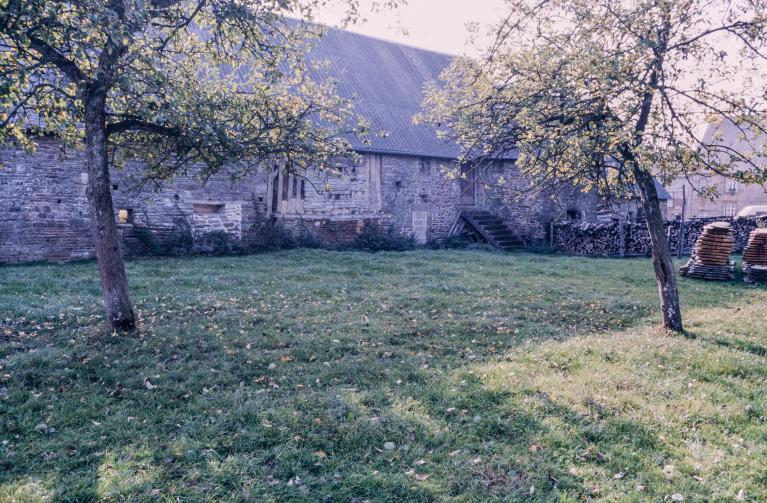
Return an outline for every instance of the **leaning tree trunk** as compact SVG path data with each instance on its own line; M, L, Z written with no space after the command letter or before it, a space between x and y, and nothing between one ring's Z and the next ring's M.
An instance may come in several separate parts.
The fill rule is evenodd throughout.
M105 94L98 91L88 93L85 102L85 125L86 159L88 180L86 192L90 207L96 252L107 315L110 325L115 329L129 330L134 328L135 320L130 300L126 273L120 248L110 188L105 126Z
M665 230L664 218L661 211L654 179L650 173L638 167L633 170L638 185L647 226L650 235L652 247L652 258L659 291L662 313L662 323L665 328L679 332L683 332L683 326L675 272L670 248Z

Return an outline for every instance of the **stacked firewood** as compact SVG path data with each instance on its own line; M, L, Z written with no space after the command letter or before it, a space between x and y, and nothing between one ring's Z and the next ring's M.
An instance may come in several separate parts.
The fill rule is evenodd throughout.
M686 276L712 280L731 280L734 276L734 264L730 258L733 248L734 241L730 222L714 222L705 226L693 249L692 256L688 263L681 268L682 275Z
M744 281L751 283L762 283L767 282L767 228L760 228L751 232L749 239L743 254L743 273Z

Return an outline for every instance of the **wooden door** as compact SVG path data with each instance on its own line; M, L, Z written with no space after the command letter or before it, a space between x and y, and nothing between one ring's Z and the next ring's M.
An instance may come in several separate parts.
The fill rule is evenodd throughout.
M461 173L460 188L461 192L460 197L460 204L463 206L474 206L476 203L475 183L476 171L473 165L467 164L463 164L461 167Z

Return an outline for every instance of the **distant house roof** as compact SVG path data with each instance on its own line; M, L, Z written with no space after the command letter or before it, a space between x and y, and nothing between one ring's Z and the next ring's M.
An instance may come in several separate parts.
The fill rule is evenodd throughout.
M765 162L767 162L761 155L767 145L767 135L761 133L754 127L744 124L739 126L728 119L721 119L716 121L709 123L702 139L702 143L716 150L722 150L716 147L722 147L732 149L743 155L755 154Z
M761 148L767 139L766 135L755 132L753 128L746 125L739 126L728 119L720 119L708 124L702 140L705 145L726 145L737 149L742 152L754 151L757 148Z
M413 125L413 117L420 111L424 87L429 82L436 82L442 70L450 64L453 56L407 46L328 27L309 54L310 60L318 62L328 61L328 69L321 77L329 76L338 80L338 91L342 97L355 99L355 111L371 122L372 130L368 138L369 146L356 138L350 138L355 150L362 151L448 158L454 159L459 157L459 150L456 144L438 139L435 130L428 125ZM378 132L385 132L387 136L379 137Z

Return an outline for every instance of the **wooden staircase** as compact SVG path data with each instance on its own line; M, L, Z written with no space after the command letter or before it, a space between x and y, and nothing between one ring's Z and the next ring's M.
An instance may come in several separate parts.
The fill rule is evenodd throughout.
M481 240L488 243L497 248L508 251L520 250L524 248L524 241L511 230L507 226L501 218L486 210L476 209L463 209L459 215L459 223L463 226L464 234L475 234L482 238Z

